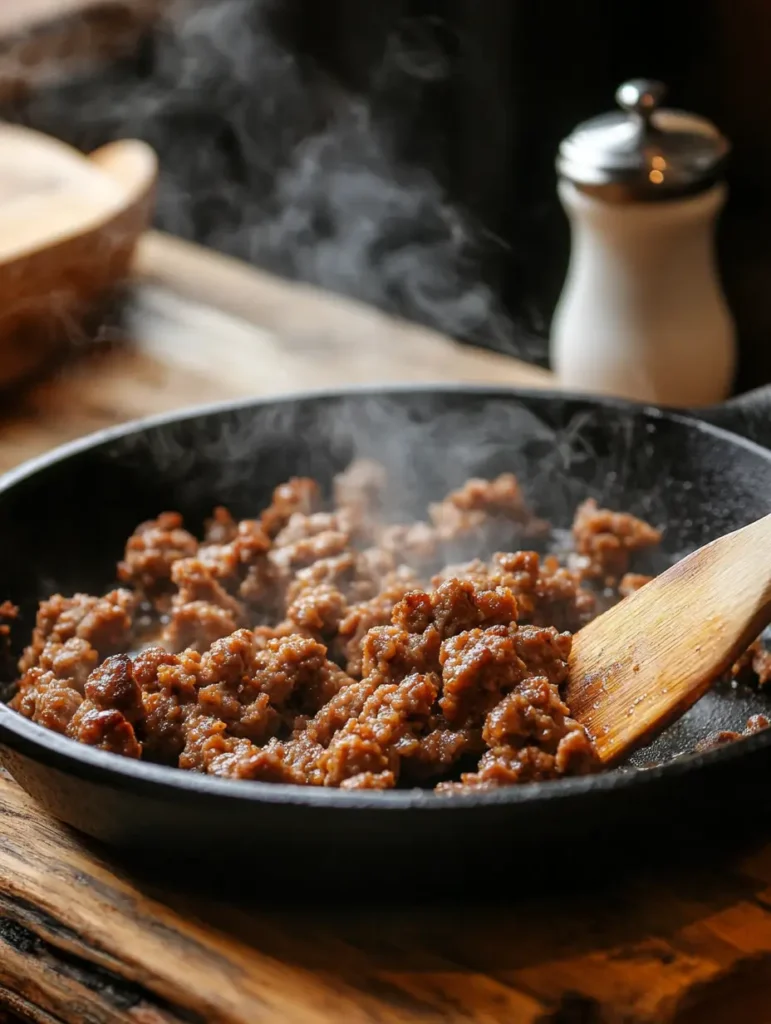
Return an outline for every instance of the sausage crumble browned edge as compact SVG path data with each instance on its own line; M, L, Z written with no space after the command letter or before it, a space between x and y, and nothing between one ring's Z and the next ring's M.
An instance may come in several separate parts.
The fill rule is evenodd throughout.
M472 480L429 508L424 522L386 523L381 520L386 474L375 462L357 461L335 480L333 507L323 507L317 482L299 477L279 486L258 518L235 521L226 508L215 509L200 541L187 530L179 513L167 512L135 529L117 569L118 587L102 596L55 594L40 604L34 630L21 659L12 707L35 722L78 741L129 757L230 778L360 789L426 786L451 794L590 772L599 767L592 743L561 697L573 633L607 605L644 585L650 577L635 572L634 558L660 541L660 531L630 514L602 509L588 499L575 512L572 552L563 560L531 550L546 540L550 527L530 511L514 475ZM763 685L771 679L771 658L756 644L735 667L736 674L754 670ZM17 610L7 602L0 607L0 618L13 619Z

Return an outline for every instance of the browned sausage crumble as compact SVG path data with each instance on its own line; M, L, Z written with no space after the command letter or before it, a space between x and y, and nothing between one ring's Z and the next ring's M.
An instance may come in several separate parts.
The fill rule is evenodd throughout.
M603 608L610 590L620 599L651 579L634 571L635 557L660 542L660 531L630 514L602 509L590 499L577 508L573 529L574 550L567 563L520 547L548 535L550 527L531 512L514 475L472 480L429 508L424 522L383 523L380 512L387 481L382 466L359 460L335 480L333 507L324 507L319 486L311 479L292 479L277 488L259 518L236 521L226 508L216 508L199 542L176 512L166 512L136 529L117 568L119 587L102 596L56 594L41 603L30 642L19 661L20 678L10 706L36 722L76 740L114 753L228 778L360 789L427 786L452 794L586 773L599 767L593 745L562 699L573 633ZM734 670L756 672L763 684L771 678L771 657L755 644ZM6 603L0 613L10 618L16 611Z

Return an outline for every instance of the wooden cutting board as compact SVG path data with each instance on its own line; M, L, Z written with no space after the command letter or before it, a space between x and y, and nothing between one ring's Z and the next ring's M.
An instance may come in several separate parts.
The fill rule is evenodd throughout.
M528 387L554 387L552 375L545 370L493 352L463 346L431 330L395 320L368 307L266 274L240 262L164 234L149 232L140 241L123 314L109 319L89 335L75 336L68 360L25 392L10 396L0 412L0 471L67 440L109 425L157 412L234 397L275 394L297 390L392 382L466 381Z

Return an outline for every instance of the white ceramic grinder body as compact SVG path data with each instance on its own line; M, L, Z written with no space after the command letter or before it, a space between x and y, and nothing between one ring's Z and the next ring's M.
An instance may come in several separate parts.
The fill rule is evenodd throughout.
M606 115L582 126L561 148L559 196L571 224L571 254L567 276L552 322L550 357L562 387L675 406L700 406L723 400L730 392L736 361L735 329L719 280L714 243L716 220L726 198L726 187L717 175L728 146L708 121L655 107L664 87L640 81L623 85L617 95L627 114Z

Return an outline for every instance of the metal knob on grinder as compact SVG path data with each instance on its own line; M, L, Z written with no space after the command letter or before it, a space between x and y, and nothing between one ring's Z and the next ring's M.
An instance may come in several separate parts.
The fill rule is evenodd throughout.
M580 124L561 144L557 161L558 173L587 193L601 195L605 201L643 201L658 200L705 191L720 179L730 148L729 143L711 122L692 114L660 107L667 90L664 84L654 80L634 79L622 84L615 94L620 110L605 114Z

